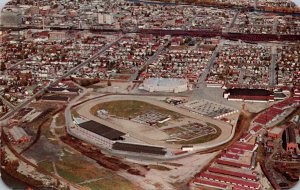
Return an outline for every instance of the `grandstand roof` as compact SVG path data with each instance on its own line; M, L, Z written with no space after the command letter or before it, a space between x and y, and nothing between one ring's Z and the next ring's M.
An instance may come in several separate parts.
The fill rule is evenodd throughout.
M104 125L92 120L86 122L80 123L77 125L91 132L96 133L96 134L104 137L111 140L116 140L120 139L120 137L125 135L125 133L119 131Z
M128 143L117 142L113 144L113 149L118 150L126 151L130 152L143 153L153 154L164 155L166 154L166 152L163 147L158 147L146 145L142 145L138 144Z

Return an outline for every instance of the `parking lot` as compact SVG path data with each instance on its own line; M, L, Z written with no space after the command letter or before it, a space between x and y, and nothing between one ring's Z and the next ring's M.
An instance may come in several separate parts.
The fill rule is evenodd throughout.
M217 132L218 131L214 128L205 124L199 123L193 122L195 123L191 123L175 127L166 129L163 131L169 134L171 139L180 141L182 140L187 141L192 139L197 138L204 136L216 134Z
M207 116L218 119L229 115L237 112L239 110L236 110L233 108L207 100L203 99L199 99L201 100L195 100L188 102L183 105L183 108L187 109L198 114Z
M133 121L144 124L149 124L151 125L159 123L163 123L171 119L168 115L164 114L154 110L148 110L150 111L145 111L145 112L139 115L132 119L132 121Z

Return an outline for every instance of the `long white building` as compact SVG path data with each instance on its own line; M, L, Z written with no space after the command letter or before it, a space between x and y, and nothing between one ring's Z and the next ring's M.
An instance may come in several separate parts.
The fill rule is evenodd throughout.
M175 92L173 93L183 92L188 90L188 83L187 79L175 78L149 78L144 80L143 85L143 86L139 88L151 92Z

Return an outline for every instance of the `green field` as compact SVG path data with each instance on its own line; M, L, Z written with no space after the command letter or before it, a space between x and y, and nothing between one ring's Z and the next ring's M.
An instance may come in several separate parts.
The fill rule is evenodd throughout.
M141 189L133 185L127 180L126 179L115 176L107 176L106 178L100 179L97 181L86 184L84 186L88 187L92 190L130 190L139 190Z
M152 110L171 116L172 119L177 119L181 117L181 115L175 112L156 106L145 102L132 100L119 100L117 101L112 101L99 104L92 107L90 111L94 115L96 115L96 113L99 109L103 109L109 112L110 115L114 115L118 117L127 118L131 118L135 117L143 112L147 111Z
M37 164L41 167L42 167L49 172L53 172L54 170L53 169L52 162L47 160L48 161L43 161Z
M71 155L73 156L67 156L63 157L63 160L57 161L55 165L58 173L60 176L72 182L80 184L82 186L88 187L94 190L112 190L116 189L125 190L139 190L139 188L134 185L129 181L122 177L115 174L106 168L96 167L94 163L89 162L79 156Z
M55 163L58 174L62 177L73 182L78 183L82 182L86 180L102 177L107 175L106 169L100 170L96 168L95 168L94 164L92 164L85 160L76 156L69 156L71 157L66 157L62 160L59 161Z

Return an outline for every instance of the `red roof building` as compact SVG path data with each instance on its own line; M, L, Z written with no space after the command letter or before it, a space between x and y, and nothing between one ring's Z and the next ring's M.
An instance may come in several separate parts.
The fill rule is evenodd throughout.
M244 133L242 137L240 139L241 142L247 142L252 138L252 134L248 133Z
M257 145L254 145L241 142L236 142L230 147L240 149L245 151L249 151L253 152L257 147Z
M205 180L199 178L195 178L193 181L194 184L207 186L217 188L226 189L228 186L224 184L217 182Z
M218 160L217 158L216 163L229 166L233 167L244 168L251 168L251 165L247 164L244 164L236 162L230 161L219 159Z
M249 188L238 186L237 185L233 187L232 190L252 190L252 188Z
M253 175L237 172L232 171L228 170L221 169L217 168L210 167L209 166L208 171L220 174L228 175L241 178L246 179L257 181L258 180L258 176L257 175Z
M251 135L252 134L253 135L259 132L262 128L262 126L260 125L258 125L254 127L250 130Z
M207 173L201 173L200 176L200 178L209 179L217 181L226 182L224 183L228 182L232 184L241 186L255 189L259 189L260 188L260 184L256 182L252 182L238 179L236 179L229 177L225 177L217 175L215 175Z
M238 160L239 158L239 156L235 154L225 153L224 154L223 152L222 157L231 159Z
M231 152L237 154L244 154L244 151L240 149L233 148L229 147L231 148L227 148L227 152Z

